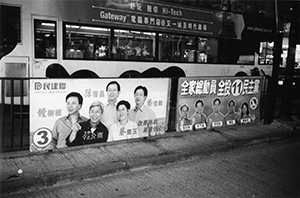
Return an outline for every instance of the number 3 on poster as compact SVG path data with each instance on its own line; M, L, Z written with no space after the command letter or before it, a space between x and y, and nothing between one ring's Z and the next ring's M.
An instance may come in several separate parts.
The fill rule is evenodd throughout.
M47 128L41 128L37 130L33 135L33 142L37 147L42 148L43 148L49 145L51 141L52 137L52 131Z

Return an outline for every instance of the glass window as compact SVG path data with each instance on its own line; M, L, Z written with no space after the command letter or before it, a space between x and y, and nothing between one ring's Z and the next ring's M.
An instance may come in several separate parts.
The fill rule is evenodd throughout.
M212 38L198 37L179 35L163 34L159 34L159 61L164 61L187 62L211 63L217 63L218 53L218 43L217 39Z
M196 37L192 37L184 36L183 39L183 43L182 43L184 50L184 57L183 61L186 62L195 62L196 54L195 45L196 47L195 38Z
M204 63L208 62L207 61L208 51L208 42L207 38L198 37L198 41L197 56L197 62Z
M213 38L198 37L197 57L197 62L204 63L217 63L218 55L218 40Z
M274 42L260 42L259 57L259 64L265 64L263 65L267 64L268 65L273 64L273 48Z
M57 46L56 48L57 43L56 34L56 22L54 21L39 20L35 19L34 21L35 41L34 39L35 45L35 58L49 58L49 59L53 58L57 58L57 50L56 52Z
M195 45L195 37L185 36L181 35L163 34L159 34L159 61L165 61L186 62L195 62L196 49Z
M131 31L127 30L115 29L114 32L114 38L112 43L111 58L117 60L146 60L150 61L155 59L155 43L156 45L155 38L155 33L151 32Z
M110 34L110 29L97 27L88 26L84 26L71 24L65 24L64 28L65 27L64 58L71 59L109 59Z
M13 27L17 34L17 42L21 43L21 8L18 6L0 5L0 19L7 21ZM1 21L3 25L3 23L5 21ZM3 30L6 31L7 31L7 29Z

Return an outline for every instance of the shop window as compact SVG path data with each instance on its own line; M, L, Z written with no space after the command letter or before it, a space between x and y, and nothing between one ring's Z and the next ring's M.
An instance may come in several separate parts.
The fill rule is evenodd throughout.
M268 65L274 64L273 63L273 50L274 42L260 42L259 57L259 64Z
M56 27L56 23L55 21L41 20L35 19L34 22L34 29L35 41L34 39L35 45L35 58L44 58L53 59L57 58L57 48Z
M131 31L127 30L115 29L114 32L114 36L112 44L111 54L111 58L115 60L146 60L150 61L155 59L155 36L156 34L151 32Z
M64 54L64 58L69 59L109 59L110 34L110 29L97 27L85 26L70 24L65 24L64 28L65 28Z

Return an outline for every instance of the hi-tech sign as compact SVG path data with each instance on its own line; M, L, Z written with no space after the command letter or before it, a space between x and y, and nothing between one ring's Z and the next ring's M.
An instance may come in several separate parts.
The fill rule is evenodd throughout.
M181 32L214 36L218 36L222 31L224 20L223 12L184 8L165 4L142 1L137 1L125 3L120 3L116 1L109 1L106 3L102 2L101 6L96 4L92 6L94 14L92 21L95 22L111 24L117 24L126 27L133 27L131 26L153 29L157 29L167 31L177 31ZM241 15L233 14L227 15L225 16L227 24L229 20L234 24L236 20L240 21L242 19ZM236 37L238 39L238 32Z

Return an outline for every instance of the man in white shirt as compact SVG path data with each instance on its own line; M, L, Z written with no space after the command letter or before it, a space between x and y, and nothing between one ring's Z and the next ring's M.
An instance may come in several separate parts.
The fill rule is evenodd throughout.
M154 135L156 134L156 130L157 122L155 114L153 110L148 107L144 104L146 100L148 95L148 91L146 87L140 85L140 86L136 87L134 91L134 97L136 105L135 108L130 110L129 113L129 119L137 123L138 127L138 128L139 137L146 137L150 135Z
M101 122L108 128L113 124L117 122L118 120L116 106L117 100L121 90L120 91L120 86L118 82L114 81L112 81L108 83L106 89L108 101L108 104L104 107L104 111L102 116L101 118Z
M119 102L118 103L116 107L117 109L118 122L117 122L110 126L109 131L108 140L106 141L113 141L130 139L134 138L138 138L138 128L136 123L132 121L128 118L130 106L129 102L123 100Z

